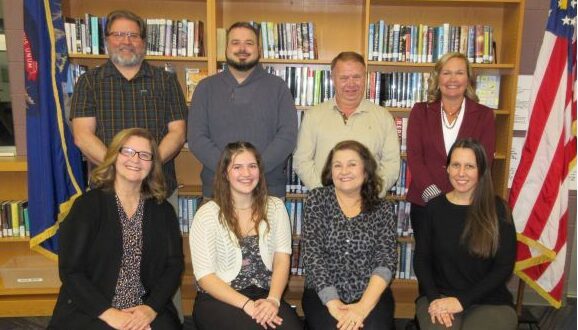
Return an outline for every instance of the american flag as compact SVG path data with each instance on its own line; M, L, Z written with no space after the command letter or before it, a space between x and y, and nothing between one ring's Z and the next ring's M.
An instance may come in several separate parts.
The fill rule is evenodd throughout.
M549 16L543 41L534 74L530 109L531 113L528 131L520 162L513 181L510 196L510 202L518 235L518 247L515 273L553 306L560 308L564 284L564 270L567 248L567 239L569 172L575 167L576 159L576 0L551 0Z

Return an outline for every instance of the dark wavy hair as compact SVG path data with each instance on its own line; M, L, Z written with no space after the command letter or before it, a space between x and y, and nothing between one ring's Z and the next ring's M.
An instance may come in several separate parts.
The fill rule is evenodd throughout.
M445 54L437 61L431 74L428 80L427 100L429 104L440 100L442 96L439 86L439 76L443 68L448 61L454 58L462 59L466 63L467 79L467 84L465 92L465 97L476 102L480 102L475 90L475 83L476 83L471 64L464 54L457 52L451 52Z
M260 220L255 222L255 229L258 233L258 227L261 220L265 222L269 231L269 223L267 217L267 201L268 195L267 186L264 173L265 173L260 155L257 150L250 142L238 141L227 144L222 153L219 161L214 179L214 201L220 207L219 215L219 219L222 225L229 229L240 240L242 236L239 224L239 220L234 209L234 203L232 199L230 183L228 177L228 170L230 165L236 156L243 152L249 152L254 155L259 169L259 180L257 185L252 192L253 201L252 206L252 218Z
M499 220L496 207L496 201L501 204L506 211L505 221L511 221L510 211L505 202L496 196L494 191L491 174L484 147L477 140L470 138L458 140L453 144L448 154L446 163L446 167L449 168L453 152L459 148L472 150L475 156L478 173L478 182L473 192L471 205L470 205L464 229L461 236L461 243L467 246L470 254L484 258L488 258L494 256L497 251L499 242Z
M141 128L128 128L117 133L111 142L108 148L103 162L94 169L91 173L91 183L96 187L108 191L114 191L114 183L116 176L116 170L115 166L119 153L120 149L126 142L129 138L134 136L143 138L149 141L151 148L151 152L153 156L151 170L147 177L143 180L141 187L141 194L144 199L150 198L154 198L160 203L166 198L166 190L164 176L162 170L162 163L160 159L157 144L153 136L148 130Z
M383 181L377 174L378 165L368 148L358 141L350 140L344 140L346 141L339 142L329 153L321 174L321 180L323 185L326 186L334 185L332 174L332 165L335 152L345 150L351 150L357 153L360 157L363 163L364 169L364 181L361 188L362 206L362 212L366 212L371 210L380 202L379 193L382 188Z

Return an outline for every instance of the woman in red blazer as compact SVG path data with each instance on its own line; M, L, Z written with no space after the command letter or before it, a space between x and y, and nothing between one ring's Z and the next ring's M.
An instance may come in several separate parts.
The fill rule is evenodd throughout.
M495 131L494 114L492 109L478 103L478 98L474 89L475 78L472 73L472 68L466 56L460 53L447 53L437 62L429 79L428 101L415 104L409 117L407 137L407 159L412 178L406 199L412 203L410 217L416 240L419 234L419 228L424 218L425 206L427 202L438 195L449 192L452 188L447 176L445 165L448 152L451 146L456 140L470 137L476 139L484 146L491 167L495 149Z

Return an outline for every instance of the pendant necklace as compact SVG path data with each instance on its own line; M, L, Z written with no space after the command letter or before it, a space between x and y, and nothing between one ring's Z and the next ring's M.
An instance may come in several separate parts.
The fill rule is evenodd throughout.
M442 106L441 111L442 122L445 127L450 130L453 129L456 124L458 120L459 113L462 107L453 113L448 114L449 116L453 116L455 113L456 117L455 119L451 124L444 114L444 111Z

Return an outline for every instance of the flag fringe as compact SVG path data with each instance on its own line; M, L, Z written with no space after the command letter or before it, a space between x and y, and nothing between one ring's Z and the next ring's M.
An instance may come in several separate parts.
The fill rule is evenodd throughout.
M528 268L545 262L552 261L556 258L557 253L554 251L545 247L544 245L537 241L524 235L523 233L517 233L517 240L522 243L531 248L535 249L539 251L539 255L520 261L516 262L516 269L520 269L520 270Z
M74 202L82 193L78 193L71 196L68 200L64 202L59 205L59 213L55 224L45 229L45 230L31 238L29 244L31 249L43 255L52 260L58 261L58 255L49 250L44 248L40 244L54 236L57 232L59 228L60 224L68 214Z
M514 273L534 290L552 306L558 309L561 307L561 301L555 298L546 291L537 283L525 273L521 270L515 270Z

